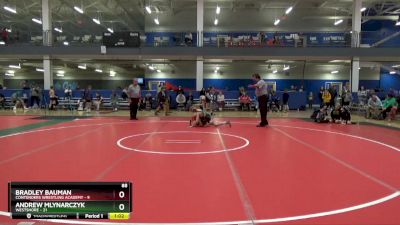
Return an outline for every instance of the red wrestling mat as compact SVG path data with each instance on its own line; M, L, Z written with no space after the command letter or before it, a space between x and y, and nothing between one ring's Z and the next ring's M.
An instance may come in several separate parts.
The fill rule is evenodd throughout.
M15 135L0 137L0 224L21 222L7 218L7 181L132 181L134 186L133 199L134 209L130 220L121 222L126 224L141 223L189 223L193 224L205 222L227 224L271 223L284 224L399 224L400 218L400 169L400 131L372 126L316 124L296 119L271 119L269 128L256 128L257 120L232 118L232 128L226 127L188 128L188 118L171 118L165 119L153 118L131 121L119 118L96 118L77 120ZM62 220L58 223L89 224L99 224L99 221ZM36 224L50 224L50 222L32 221Z
M36 123L42 122L45 120L39 120L37 119L33 120L31 119L35 117L33 116L0 116L0 130L4 129L13 128L21 126L28 125Z

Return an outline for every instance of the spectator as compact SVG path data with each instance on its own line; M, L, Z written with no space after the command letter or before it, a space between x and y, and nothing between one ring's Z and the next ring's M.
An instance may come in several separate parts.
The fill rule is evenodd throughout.
M22 82L22 89L25 90L30 90L30 88L27 80L26 80Z
M6 45L8 42L8 33L7 28L3 28L1 35L2 36L2 40Z
M223 91L220 91L217 96L217 102L219 111L222 111L225 105L225 97L223 93L221 92Z
M163 109L165 113L166 116L167 114L165 106L167 100L167 96L166 92L165 87L162 87L160 91L159 93L158 91L157 97L158 103L158 107L156 108L155 115L159 115L157 114Z
M3 88L3 85L1 83L0 85L0 90L4 89Z
M170 110L171 98L170 91L167 87L165 92L166 94L166 100L164 109L165 111L165 115L169 115L170 114Z
M360 89L357 94L358 96L359 105L362 106L366 105L367 101L367 94L368 94L366 90L365 91L364 86L361 86ZM369 102L369 99L368 100Z
M367 114L367 118L374 118L378 119L383 106L381 101L379 97L375 94L374 94L369 98L368 103Z
M203 87L200 92L199 95L202 96L202 95L205 96L206 94L205 88Z
M389 93L383 103L382 115L383 119L386 119L388 113L389 115L390 113L389 121L393 119L394 119L393 115L397 109L398 104L397 101L397 100L392 93Z
M50 102L49 109L51 110L55 110L56 105L57 107L58 102L57 97L55 93L54 87L52 86L51 85L49 92Z
M342 105L345 106L349 106L352 100L352 94L350 90L346 89L345 91L344 89L344 93L342 99Z
M245 94L246 91L245 91L244 87L239 87L239 97Z
M351 116L350 111L348 106L343 106L345 107L341 107L340 113L340 117L342 124L352 124L351 120Z
M146 105L146 101L145 97L140 97L138 106L138 110L141 111L145 109Z
M334 107L336 98L337 96L337 90L333 87L331 86L328 91L329 91L329 92L331 96L330 102L329 105L330 107Z
M212 102L212 98L211 89L213 88L209 87L206 91L205 95L206 99L205 100L206 104L205 107L206 105L205 109L208 110L210 109L210 105L212 105L210 103Z
M126 87L122 90L121 97L124 101L128 98L128 88Z
M323 96L324 92L324 88L322 87L320 87L320 90L318 94L318 98L320 102L320 106L324 105Z
M210 108L212 111L216 111L218 108L217 99L217 95L215 91L215 88L213 87L212 86L209 93L210 101Z
M36 87L33 87L31 91L31 105L32 109L36 104L36 107L39 107L40 105L40 89L37 85Z
M328 109L326 105L322 106L316 116L314 121L318 123L327 123L329 122L328 113Z
M330 92L328 90L324 90L322 97L323 101L322 101L325 106L330 107L331 105L331 101L332 97Z
M13 110L16 111L18 107L22 107L25 110L29 109L25 106L25 105L22 95L21 91L17 91L13 93L11 97L11 101L14 105Z
M91 111L92 97L93 99L92 92L92 88L90 84L85 90L83 94L84 104L85 102L85 108L86 112L90 112Z
M177 109L180 110L184 110L186 101L186 98L184 94L180 93L176 96Z
M186 100L185 107L186 111L189 111L193 103L194 99L194 98L191 91L190 90L188 97L187 95Z
M187 46L191 46L193 42L193 36L191 32L187 32L189 33L185 34L185 43Z
M301 85L298 91L301 92L305 91L304 90L304 89L303 85Z
M280 100L275 91L271 91L269 98L269 105L268 110L271 110L273 112L278 112L280 109Z
M282 111L284 112L288 112L289 110L288 102L289 100L289 94L287 89L285 89L283 94L282 97Z
M68 100L70 100L72 96L72 91L70 86L69 86L65 88L64 93L65 94L64 97Z
M103 102L104 99L103 98L99 93L96 93L94 102L93 102L95 106L97 112L98 110L99 112L100 107Z
M341 107L338 103L333 110L331 112L331 122L336 123L340 123L341 121Z
M176 93L177 95L182 94L184 95L184 91L182 87L180 85L176 91Z
M145 96L145 99L146 109L150 110L152 109L152 105L153 101L152 95L149 91Z
M260 32L259 35L260 43L262 47L265 43L265 33L264 32Z
M246 92L244 92L243 95L240 96L239 99L240 106L242 111L243 111L245 107L246 107L249 112L250 110L250 106L251 100L249 96L248 96Z
M5 97L1 92L0 94L0 107L3 109L5 109Z
M308 103L309 109L310 109L314 108L312 107L313 103L313 98L314 98L313 96L313 92L310 92L308 96Z
M110 98L111 106L113 111L118 111L118 99L119 99L117 94L115 90L113 90L111 95Z

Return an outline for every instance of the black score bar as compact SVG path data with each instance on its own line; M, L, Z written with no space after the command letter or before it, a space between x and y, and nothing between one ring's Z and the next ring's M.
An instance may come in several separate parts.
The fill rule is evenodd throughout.
M91 219L118 220L126 220L130 218L130 213L12 213L11 215L12 219Z

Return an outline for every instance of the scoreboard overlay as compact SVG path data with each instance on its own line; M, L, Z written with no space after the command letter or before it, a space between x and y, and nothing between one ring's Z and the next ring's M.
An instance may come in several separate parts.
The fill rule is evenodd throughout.
M129 219L132 208L132 182L9 182L8 189L9 200L8 209L13 219Z

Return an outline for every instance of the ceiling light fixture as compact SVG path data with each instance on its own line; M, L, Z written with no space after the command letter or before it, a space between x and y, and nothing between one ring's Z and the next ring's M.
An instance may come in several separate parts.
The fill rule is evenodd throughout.
M81 69L86 70L87 68L86 64L82 64L84 65L78 65L78 68Z
M157 69L156 71L159 73L161 73L161 70Z
M220 14L221 9L217 4L216 13L216 14Z
M65 41L62 43L66 46L70 45L69 44L69 42Z
M332 71L331 74L336 74L340 71L334 70L336 71Z
M159 19L157 18L154 19L155 24L159 25Z
M17 65L9 65L9 68L21 69L21 65L19 64Z
M336 26L342 23L344 21L341 19L334 22L335 27Z
M36 71L39 72L44 72L44 69L40 68L36 68Z
M91 19L94 21L92 22L94 22L99 25L100 25L100 20L96 18Z
M366 9L368 8L364 7L359 10L362 12L366 11Z
M38 19L34 18L32 18L32 21L39 24L42 24L42 21Z
M110 77L114 77L116 74L116 72L112 70L110 70L110 74L109 75Z
M109 28L106 29L111 33L114 33L113 29Z
M396 74L396 71L390 71L390 74Z
M218 25L218 19L217 18L214 20L214 24L215 26Z
M293 7L292 6L288 8L285 12L286 15L290 14L293 9Z
M3 8L8 11L15 14L17 13L16 10L16 9L11 8L7 6L4 6Z
M145 8L148 14L151 14L152 12L150 6L146 6Z
M275 19L274 24L276 26L280 23L280 19Z
M283 70L285 71L290 69L290 66L285 66L285 64Z
M63 33L62 28L61 29L56 27L55 29L54 27L54 30L60 33Z
M275 74L279 71L275 69L276 70L271 71L274 73L272 74Z
M100 69L95 69L95 72L101 73L104 72Z
M78 12L82 14L85 12L80 8L76 6L74 6L74 9Z

